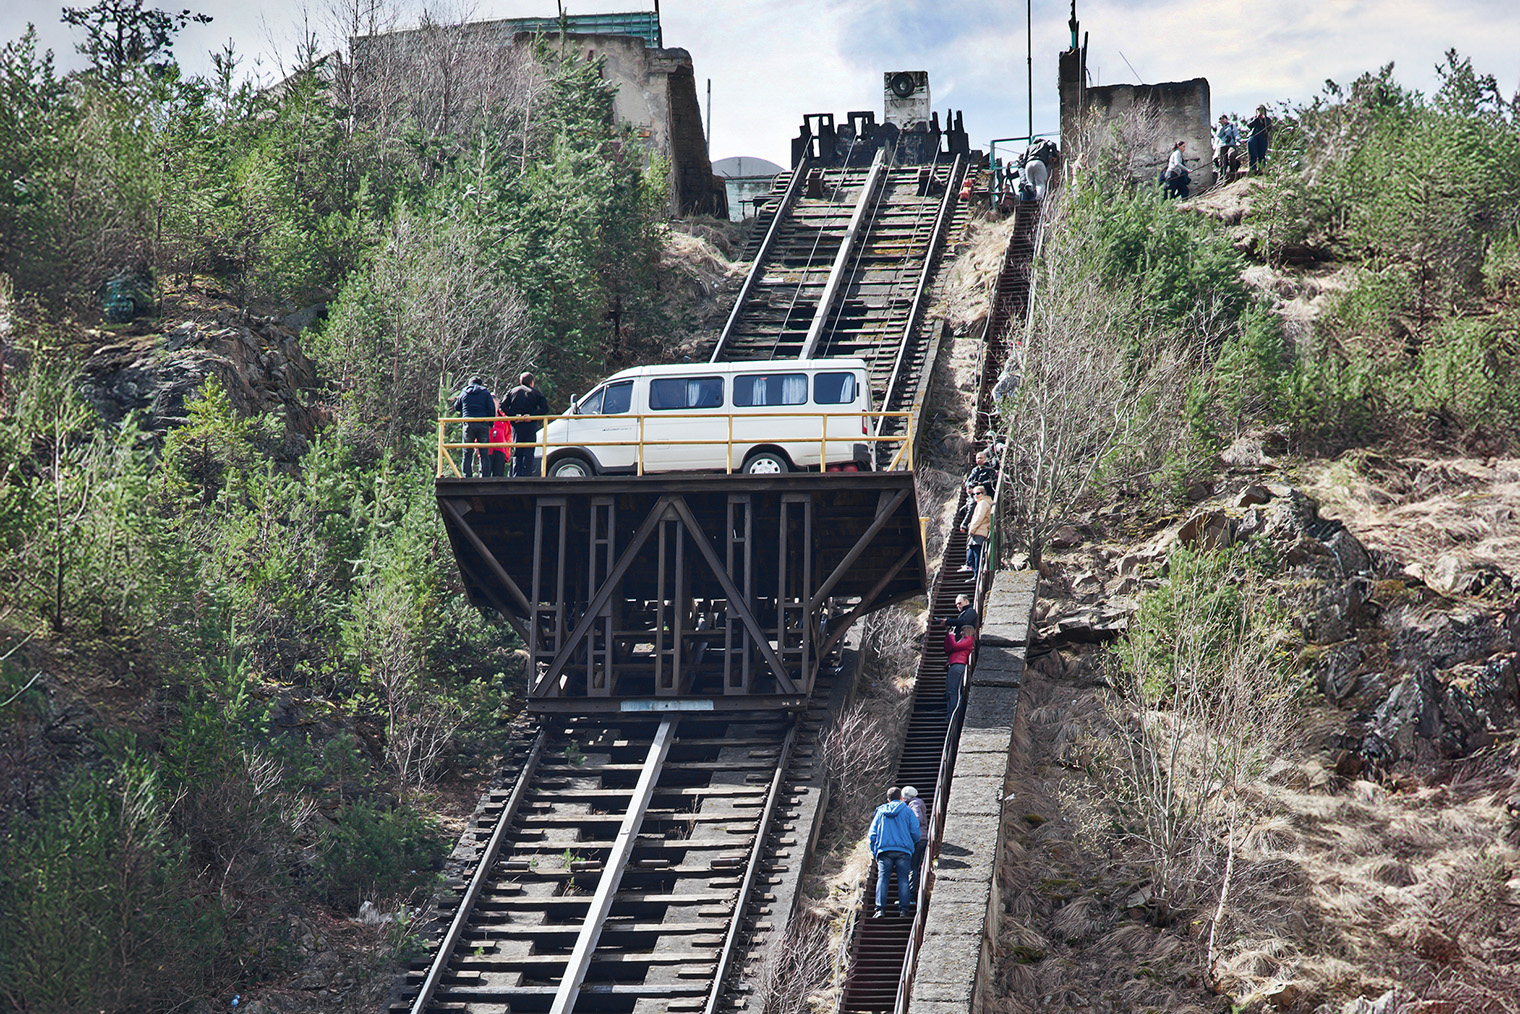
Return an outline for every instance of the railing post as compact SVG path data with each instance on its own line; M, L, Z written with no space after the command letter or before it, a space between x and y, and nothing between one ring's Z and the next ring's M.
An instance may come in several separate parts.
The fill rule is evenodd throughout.
M636 454L636 473L641 477L644 473L644 460L643 456L644 448L644 426L645 418L642 414L638 416L638 430Z

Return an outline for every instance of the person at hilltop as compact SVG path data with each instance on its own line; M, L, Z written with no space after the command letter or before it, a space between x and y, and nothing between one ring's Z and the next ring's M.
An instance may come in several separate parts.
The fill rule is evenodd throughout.
M471 376L464 388L450 401L450 408L465 418L463 441L465 445L462 458L462 476L470 479L475 468L475 458L479 446L480 472L482 478L489 477L491 471L486 444L490 439L492 426L491 419L496 414L496 401L479 376Z
M909 883L910 907L916 907L923 858L926 850L928 825L925 805L916 788L912 786L905 786L902 790L902 799L912 812L918 821L919 835L911 861Z
M1225 114L1221 114L1213 135L1215 154L1214 162L1218 175L1222 178L1237 172L1239 167L1238 148L1240 141L1239 129Z
M531 443L537 439L540 421L529 417L549 415L548 401L536 387L535 376L530 372L523 372L520 377L520 383L508 392L502 404L503 412L510 417L513 431L518 446L514 449L512 474L516 477L530 477L536 474L535 461L535 449Z
M967 523L961 530L968 535L965 564L959 569L963 572L970 572L974 575L979 572L983 550L990 536L992 507L992 500L985 485L977 485L973 491L974 499L972 511Z
M912 896L910 892L911 862L920 836L918 819L910 808L902 801L900 788L892 787L887 793L887 801L875 810L868 833L867 842L870 851L877 864L877 884L873 917L883 917L890 878L895 873L898 879L898 914L905 914L911 904Z
M1266 159L1272 126L1272 122L1264 105L1258 105L1255 116L1245 124L1249 132L1246 140L1248 157L1248 172L1255 175Z
M1185 163L1186 140L1179 140L1175 144L1170 154L1168 162L1161 179L1162 184L1169 196L1186 199L1189 195L1190 174Z

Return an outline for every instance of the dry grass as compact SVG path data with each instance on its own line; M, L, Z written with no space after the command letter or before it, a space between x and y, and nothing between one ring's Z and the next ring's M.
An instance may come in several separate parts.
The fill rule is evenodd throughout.
M1398 1009L1459 1012L1520 1011L1520 854L1505 803L1513 791L1515 744L1507 742L1443 771L1397 772L1386 781L1326 779L1317 741L1296 741L1241 787L1231 892L1218 928L1213 982L1243 1011L1339 1009L1348 1001L1401 989ZM1072 764L1071 743L1103 750L1106 686L1077 686L1031 669L1024 684L999 874L1004 904L1003 930L996 946L996 1010L1219 1010L1219 999L1204 989L1206 938L1225 864L1222 838L1200 856L1191 897L1180 897L1171 919L1157 926L1154 908L1137 903L1152 889L1148 864L1123 824L1131 819L1110 794L1099 763Z
M1343 521L1368 548L1409 563L1415 573L1433 574L1442 556L1453 556L1462 566L1490 565L1520 579L1520 459L1389 459L1366 453L1352 453L1334 462L1310 467L1308 488L1320 499L1322 516Z

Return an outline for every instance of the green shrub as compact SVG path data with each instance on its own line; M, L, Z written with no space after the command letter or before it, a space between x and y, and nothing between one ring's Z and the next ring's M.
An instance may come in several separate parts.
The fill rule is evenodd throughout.
M386 809L366 801L356 801L339 810L336 826L327 837L318 869L325 901L342 910L355 911L361 902L410 892L431 882L449 848L439 827L408 808Z
M16 816L0 849L0 972L8 1001L36 1014L71 1014L84 1010L166 1010L201 994L230 964L226 915L215 894L202 893L186 868L182 846L169 828L168 807L158 780L144 759L129 755L113 766L76 771L34 816Z

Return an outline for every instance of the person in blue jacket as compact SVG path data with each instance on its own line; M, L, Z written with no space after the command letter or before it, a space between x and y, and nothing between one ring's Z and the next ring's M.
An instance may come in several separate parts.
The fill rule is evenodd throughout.
M877 882L874 917L881 917L884 911L890 878L895 871L898 881L898 914L905 914L911 905L910 880L913 856L920 835L918 818L902 799L900 788L892 787L888 793L887 801L875 810L868 834L868 846L877 863Z

